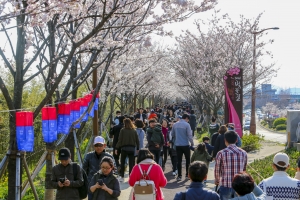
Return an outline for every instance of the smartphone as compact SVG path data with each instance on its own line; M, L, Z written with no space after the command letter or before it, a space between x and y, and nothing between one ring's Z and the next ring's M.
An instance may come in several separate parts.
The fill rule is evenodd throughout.
M103 181L104 180L100 179L99 178L98 183L101 187L103 185Z

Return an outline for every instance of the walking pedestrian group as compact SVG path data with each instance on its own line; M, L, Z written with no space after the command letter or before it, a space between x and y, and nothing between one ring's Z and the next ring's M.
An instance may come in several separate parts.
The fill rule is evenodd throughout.
M152 108L139 108L135 114L131 116L122 115L121 111L117 111L109 135L113 140L111 145L113 149L112 154L106 152L106 142L102 136L95 137L93 143L95 149L85 155L82 167L71 161L71 154L68 148L59 149L59 157L60 163L53 167L51 179L53 188L57 189L56 196L57 200L70 199L83 199L81 188L86 187L88 200L109 200L118 199L121 194L120 183L126 182L125 173L127 167L129 172L128 183L133 188L132 199L155 200L173 199L178 200L186 199L191 200L201 199L210 200L225 200L229 199L240 200L262 200L266 199L281 200L288 200L300 199L300 157L298 161L297 171L294 179L289 177L286 171L290 167L288 154L279 153L274 156L272 167L275 174L256 185L252 177L246 172L247 162L247 154L241 147L241 139L234 129L234 124L218 125L216 117L212 116L208 137L203 137L201 143L194 147L194 134L197 127L197 118L194 111L189 103L183 102L179 104L173 104ZM167 179L164 173L169 156L171 161L172 175L177 183L186 179L192 181L186 191L177 192L174 197L165 197L161 189L167 185ZM209 165L214 160L214 180L216 187L215 191L205 189ZM185 177L182 168L184 154L185 160Z

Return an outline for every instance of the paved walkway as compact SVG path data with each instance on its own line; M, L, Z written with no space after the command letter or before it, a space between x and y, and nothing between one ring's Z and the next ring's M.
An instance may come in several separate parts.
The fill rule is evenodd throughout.
M168 183L165 188L162 188L165 198L165 200L172 200L177 192L184 191L187 189L190 183L189 179L184 179L184 177L182 181L176 181L175 176L172 175L172 172L170 159L169 158L166 165L165 174L166 178L168 179ZM283 150L285 147L276 143L272 142L264 142L262 147L261 150L253 152L248 153L248 163L250 163L254 161L254 159L261 159L265 157L276 153ZM122 189L121 196L118 198L121 200L127 200L132 199L131 197L132 189L128 184L128 171L125 175L125 182L121 184L121 191ZM208 179L206 187L212 189L214 189L214 166L215 162L214 161L210 163L209 168L208 175ZM184 159L182 164L183 166L182 174L184 175L186 174L185 169L185 161ZM195 145L199 142L195 140Z

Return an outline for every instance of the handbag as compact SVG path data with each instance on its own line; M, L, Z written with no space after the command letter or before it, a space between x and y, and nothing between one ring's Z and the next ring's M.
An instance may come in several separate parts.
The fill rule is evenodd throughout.
M147 173L143 172L142 171L141 167L139 164L138 166L141 173L141 178L140 180L135 182L134 188L134 192L135 200L155 200L156 198L156 190L154 181L150 180L149 173L153 165L152 166L152 163L148 169ZM148 180L145 179L148 177Z

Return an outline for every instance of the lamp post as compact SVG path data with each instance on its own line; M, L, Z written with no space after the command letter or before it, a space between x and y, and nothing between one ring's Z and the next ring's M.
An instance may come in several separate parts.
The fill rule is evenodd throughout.
M255 115L256 99L256 35L261 33L267 30L277 30L280 28L276 27L274 27L270 28L263 29L260 31L254 32L250 32L253 34L254 38L253 58L253 69L252 86L252 90L251 107L251 114L250 129L250 133L254 135L256 134L256 119Z

